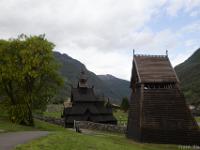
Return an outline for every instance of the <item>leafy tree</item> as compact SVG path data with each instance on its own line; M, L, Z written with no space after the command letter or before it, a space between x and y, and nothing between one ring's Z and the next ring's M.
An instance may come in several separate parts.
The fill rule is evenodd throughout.
M122 100L122 102L120 106L123 111L124 109L125 113L129 108L129 102L127 97L124 97Z
M16 39L4 40L0 40L0 84L1 96L4 97L4 101L11 119L14 123L15 122L27 125L34 125L32 113L33 109L45 109L47 102L52 98L55 93L57 88L62 84L62 80L57 70L59 66L55 63L52 51L55 45L46 39L44 35L34 36L29 37L25 35L21 35Z

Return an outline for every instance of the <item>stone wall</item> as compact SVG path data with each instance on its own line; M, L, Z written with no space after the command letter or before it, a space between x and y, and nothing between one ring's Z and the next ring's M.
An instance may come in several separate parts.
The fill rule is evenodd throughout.
M103 124L97 123L86 121L75 121L76 126L80 129L88 129L100 131L110 132L119 133L125 134L126 132L126 127L124 126L120 126L108 124Z
M64 119L60 118L47 117L45 116L34 115L34 118L44 121L50 123L62 126L64 126Z
M97 123L86 121L75 121L75 125L80 129L87 129L100 131L109 132L125 134L126 132L126 126L122 126L107 124L103 124ZM50 123L62 126L64 127L64 119L60 118L46 117L47 116L34 115L34 118Z

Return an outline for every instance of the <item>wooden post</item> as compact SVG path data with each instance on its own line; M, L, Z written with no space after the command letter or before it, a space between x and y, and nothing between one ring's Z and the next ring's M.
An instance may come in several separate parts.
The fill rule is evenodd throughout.
M141 92L140 95L140 112L139 117L140 115L139 119L140 117L140 126L139 124L140 130L140 141L142 137L142 133L143 121L143 107L144 93L144 84L141 84L140 91Z
M133 57L135 54L135 49L133 49Z

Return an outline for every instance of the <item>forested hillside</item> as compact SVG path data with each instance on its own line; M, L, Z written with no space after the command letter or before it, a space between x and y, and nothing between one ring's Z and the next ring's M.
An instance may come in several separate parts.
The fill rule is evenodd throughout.
M129 99L130 91L130 87L129 89L130 83L130 82L126 80L120 79L108 74L106 75L98 75L99 78L104 81L107 86L109 86L109 87L113 92L117 94L117 96L121 98L122 99L124 97L128 97Z
M197 49L195 53L184 62L179 65L175 67L175 69L179 78L181 82L181 87L183 90L183 91L188 103L191 104L196 105L200 105L200 49Z
M129 96L129 82L124 80L119 79L114 77L113 80L104 80L98 76L94 73L88 70L84 64L79 61L75 59L74 59L66 54L62 54L58 52L54 52L54 55L57 61L60 65L60 72L64 79L65 83L63 88L59 90L59 92L54 100L54 101L59 102L61 102L70 96L70 92L71 86L76 87L80 72L82 69L86 71L86 73L88 76L88 81L90 86L94 86L95 88L95 92L100 96L102 96L109 97L113 103L120 103L121 99L125 96Z

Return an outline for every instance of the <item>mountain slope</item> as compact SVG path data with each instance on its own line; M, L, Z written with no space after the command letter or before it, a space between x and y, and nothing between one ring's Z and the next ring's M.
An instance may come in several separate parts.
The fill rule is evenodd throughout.
M98 76L101 80L105 82L110 89L117 94L118 98L119 96L121 100L124 97L129 97L130 93L130 87L129 89L130 84L129 81L128 81L114 77L114 76L108 74L106 75L98 75Z
M118 92L120 89L120 87L118 91L115 90L114 91L112 86L107 84L104 80L102 80L94 73L88 70L84 64L83 64L79 61L65 54L62 54L58 52L54 52L55 59L56 59L61 66L60 71L60 72L63 77L65 81L64 88L60 90L56 98L57 99L61 99L58 101L63 101L65 98L70 96L70 92L71 86L75 87L77 83L80 73L80 72L82 69L86 71L86 73L88 76L89 77L88 82L90 86L94 85L95 89L95 91L97 94L102 96L103 95L110 98L111 100L112 101L116 103L120 103L121 97L118 93ZM125 93L127 93L128 87L125 89L121 89L121 91L125 91ZM122 94L125 95L127 94Z
M181 64L175 67L175 70L181 82L181 87L183 90L185 96L188 102L188 103L197 105L200 104L200 48L198 49L197 49L195 53L184 62Z

